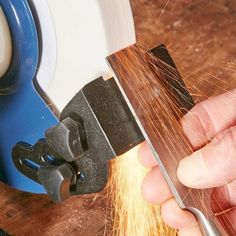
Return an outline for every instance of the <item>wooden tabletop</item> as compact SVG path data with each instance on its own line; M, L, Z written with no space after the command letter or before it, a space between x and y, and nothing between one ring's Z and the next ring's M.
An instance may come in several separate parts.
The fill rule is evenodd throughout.
M189 89L194 92L193 84L205 93L204 98L223 92L225 90L236 87L236 46L235 42L236 38L236 2L224 0L207 1L201 0L188 0L170 1L166 8L162 10L166 4L167 0L131 0L132 4L137 32L138 41L146 45L150 48L162 43L167 45L173 57L180 72L186 81L191 85ZM61 235L94 236L104 235L105 225L110 222L106 214L107 201L104 194L73 197L64 203L56 204L51 201L47 196L24 193L10 188L3 184L0 184L0 228L5 229L10 235L44 235L57 236ZM214 77L220 78L220 81Z

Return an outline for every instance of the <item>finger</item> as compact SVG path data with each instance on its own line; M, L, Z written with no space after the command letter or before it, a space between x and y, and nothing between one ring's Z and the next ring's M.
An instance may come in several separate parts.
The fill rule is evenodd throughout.
M145 199L152 203L161 204L167 200L168 199L172 197L172 194L158 166L156 166L150 171L144 179L143 183L142 184L142 192Z
M196 219L193 214L188 211L181 209L178 205L174 198L172 198L163 203L163 204L161 208L161 212L162 216L164 222L172 227L177 229L181 229L181 231L184 231L188 229L192 229L195 231L197 231L198 227L198 223Z
M201 146L205 144L210 140L217 134L222 131L228 128L236 123L236 89L228 92L212 98L204 101L198 104L189 112L185 115L181 121L182 126L184 131L192 146L196 148Z
M225 188L227 188L227 192L228 198L227 197L228 202L230 205L230 207L236 206L236 180L234 180L234 181L227 185Z
M190 227L188 227L180 229L178 233L179 236L202 236L202 234L199 226L196 226L192 227L188 228Z
M194 235L200 235L196 232L199 232L198 226L195 218L190 212L182 210L177 204L173 197L168 185L162 175L159 167L157 166L152 169L147 175L144 180L142 186L142 191L143 195L149 202L159 204L163 204L162 208L162 212L164 220L169 225L174 228L181 229L182 236L187 235L187 232L192 232L197 234ZM186 229L182 229L183 227Z
M236 177L236 160L235 162L236 154L236 127L231 127L231 128L223 132L217 136L208 144L205 147L189 156L180 161L177 172L178 177L181 182L185 185L189 187L196 188L208 188L217 187L232 182Z
M143 142L140 146L139 149L138 158L142 165L143 165L148 168L153 168L153 167L158 165L158 164L151 151L147 142Z

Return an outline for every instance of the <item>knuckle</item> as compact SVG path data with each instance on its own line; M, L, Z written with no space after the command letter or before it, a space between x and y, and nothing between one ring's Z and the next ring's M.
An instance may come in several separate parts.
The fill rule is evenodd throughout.
M195 114L201 125L203 130L204 130L204 134L206 139L210 141L213 137L215 134L215 128L211 118L209 114L208 109L205 108L205 101L204 101L197 104L194 109Z

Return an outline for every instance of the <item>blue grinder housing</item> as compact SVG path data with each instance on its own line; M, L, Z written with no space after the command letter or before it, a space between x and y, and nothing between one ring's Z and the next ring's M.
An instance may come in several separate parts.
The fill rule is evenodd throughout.
M0 0L0 4L6 16L11 33L13 48L12 62L7 72L0 81L0 166L1 180L10 186L20 190L35 193L48 193L54 201L64 201L71 195L91 193L101 191L106 185L108 178L108 161L122 154L143 141L143 137L137 125L114 80L106 81L101 77L85 85L74 97L63 110L60 115L60 123L48 105L41 96L45 97L43 93L37 91L36 87L40 89L36 80L37 70L40 66L40 25L37 25L37 16L32 1Z
M11 33L13 48L12 60L9 69L0 81L0 168L0 177L2 181L13 187L24 191L36 193L45 193L44 187L28 178L16 169L12 160L12 150L15 144L21 140L32 144L44 136L45 130L57 123L57 119L36 90L34 85L34 81L39 61L39 43L36 25L28 0L0 0L0 4L8 21Z

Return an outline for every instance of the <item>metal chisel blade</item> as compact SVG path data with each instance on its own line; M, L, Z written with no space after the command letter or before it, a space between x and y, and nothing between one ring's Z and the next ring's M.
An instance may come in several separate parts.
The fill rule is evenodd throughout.
M181 146L186 145L186 140L183 140L183 135L176 131L176 127L173 126L173 122L177 122L193 105L193 101L182 80L176 68L167 51L166 56L160 55L158 60L152 59L152 57L147 58L147 54L135 44L108 57L107 60L116 77L117 83L139 126L155 157L170 188L178 203L181 208L190 210L194 209L196 215L203 216L207 219L214 222L222 235L236 235L234 226L230 223L228 219L220 220L216 220L213 203L212 193L215 189L200 190L187 188L179 182L176 174L179 161L187 154L192 152L191 148L186 148L185 152L181 152ZM163 90L160 88L164 86L164 92L167 100L175 99L175 106L169 101L160 102L160 96L164 96ZM158 49L150 51L157 57ZM218 204L219 209L221 203L214 201L214 205ZM221 235L217 234L205 234L208 235ZM164 77L164 81L158 81ZM160 51L166 50L162 44L163 49Z

